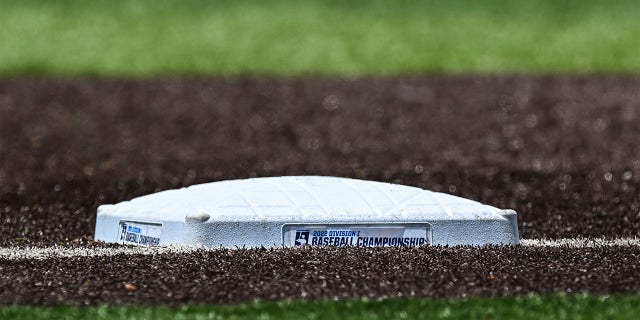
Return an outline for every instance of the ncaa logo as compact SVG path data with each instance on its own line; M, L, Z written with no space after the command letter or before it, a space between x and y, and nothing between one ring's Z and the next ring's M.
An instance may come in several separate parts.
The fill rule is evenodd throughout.
M124 240L127 232L127 223L121 223L121 229L120 236L120 240Z
M297 246L303 246L308 244L309 242L309 233L310 233L308 229L305 229L301 230L296 230L294 245Z

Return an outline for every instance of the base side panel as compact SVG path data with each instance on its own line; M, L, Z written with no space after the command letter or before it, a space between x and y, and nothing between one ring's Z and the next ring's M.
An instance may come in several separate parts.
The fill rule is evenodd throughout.
M132 232L140 231L138 227L148 225L161 225L161 233L154 227L154 236L159 235L160 239L158 244L162 246L171 245L198 247L223 247L227 248L260 247L270 248L295 245L296 236L293 232L300 231L309 238L309 234L304 234L305 229L323 236L336 236L328 241L309 243L309 245L351 245L372 242L358 242L358 235L348 231L357 230L370 233L366 236L371 237L371 232L383 234L387 237L398 238L403 236L393 232L393 226L410 227L414 225L425 225L429 233L424 235L426 241L419 243L427 245L519 245L519 238L515 216L497 220L442 220L399 222L394 223L373 221L367 222L313 223L282 221L251 221L241 222L215 221L199 222L167 220L145 220L135 216L112 215L102 209L97 216L95 240L114 243L135 244L124 240L124 226L134 226ZM385 242L385 246L394 245L403 241ZM416 238L415 231L409 230L407 234L415 234L410 238ZM352 238L350 240L338 239L347 236ZM326 234L320 234L324 229ZM359 228L365 225L365 229Z
M186 224L184 221L175 219L149 219L134 215L129 215L116 212L109 209L113 206L106 205L99 207L96 221L95 236L94 240L112 243L133 244L132 242L124 241L125 231L121 229L127 225L143 225L150 225L159 226L157 233L160 240L158 245L162 246L173 245L183 245L187 246L191 245L185 236L188 232L185 232ZM133 233L138 230L129 230Z

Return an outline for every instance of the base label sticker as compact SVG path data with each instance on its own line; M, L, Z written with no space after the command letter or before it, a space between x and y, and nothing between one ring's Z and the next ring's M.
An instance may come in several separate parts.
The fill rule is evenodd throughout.
M162 226L162 224L146 223L131 221L121 221L120 224L118 242L124 244L129 244L151 246L158 246L160 241Z
M429 224L420 223L422 224L398 224L378 225L368 224L336 225L332 224L324 225L316 225L312 224L306 225L289 224L283 226L283 245L288 246L352 246L375 247L408 247L429 245L431 242L431 229Z

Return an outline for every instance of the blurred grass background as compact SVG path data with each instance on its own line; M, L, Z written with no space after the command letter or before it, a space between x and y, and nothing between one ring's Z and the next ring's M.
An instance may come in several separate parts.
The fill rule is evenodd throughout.
M333 76L444 73L640 73L640 0L601 1L588 0L488 1L298 1L280 0L258 1L150 0L92 0L0 0L0 76L30 75L47 76L74 76L141 77L159 75L320 75Z

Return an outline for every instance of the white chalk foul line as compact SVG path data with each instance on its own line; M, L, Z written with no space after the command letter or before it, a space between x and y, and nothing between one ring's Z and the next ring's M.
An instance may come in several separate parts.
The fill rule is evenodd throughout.
M8 247L0 248L0 259L7 259L11 260L24 259L39 259L73 257L88 257L111 256L123 254L126 255L148 255L174 253L187 253L202 249L190 247L179 247L175 246L161 247L142 247L128 246L105 248L96 247L92 248L70 248L58 246L50 247ZM633 246L640 246L640 238L605 239L599 238L578 238L574 239L558 239L554 240L536 239L525 239L521 240L521 246L526 247L551 247L574 248L608 247ZM203 250L217 250L215 248Z
M626 238L614 239L592 238L566 238L562 239L551 240L543 239L521 239L521 246L534 247L560 247L577 248L600 247L623 246L640 246L640 238Z
M0 259L41 259L67 257L87 257L110 256L118 255L122 254L127 255L147 255L173 253L186 253L195 251L198 248L184 247L186 248L172 246L164 247L141 247L128 246L105 248L69 248L58 246L50 247L10 247L0 248Z

